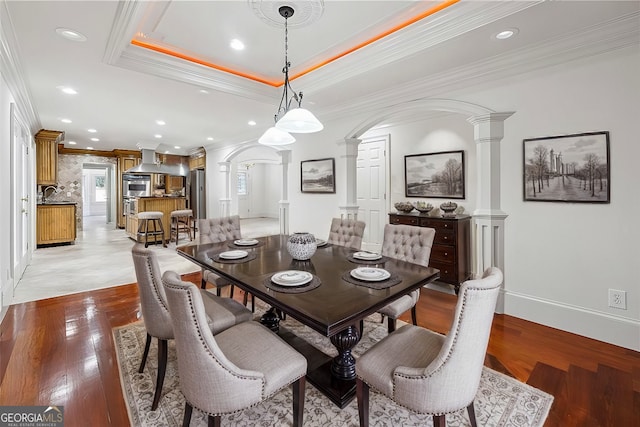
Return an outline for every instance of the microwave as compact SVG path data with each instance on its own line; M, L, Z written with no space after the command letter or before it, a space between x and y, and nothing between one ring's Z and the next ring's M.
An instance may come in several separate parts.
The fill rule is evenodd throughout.
M151 196L151 175L147 174L123 174L123 181L122 183L123 187L123 191L122 193L124 197L146 197Z

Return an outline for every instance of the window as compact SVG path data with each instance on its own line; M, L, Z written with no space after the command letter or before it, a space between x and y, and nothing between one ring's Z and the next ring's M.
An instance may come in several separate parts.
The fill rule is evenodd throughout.
M95 176L95 201L98 202L105 202L107 199L107 197L105 185L105 176Z
M244 196L248 195L247 177L247 173L245 172L238 172L237 177L237 194L240 196Z

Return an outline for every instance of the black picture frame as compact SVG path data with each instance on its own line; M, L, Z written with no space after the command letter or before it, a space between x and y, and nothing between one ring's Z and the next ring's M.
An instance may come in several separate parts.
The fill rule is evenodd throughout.
M610 144L608 131L600 131L554 136L523 139L523 201L582 203L610 203Z
M465 199L465 175L464 150L450 151L409 155L405 156L405 197L431 198Z
M301 193L319 193L328 194L336 192L335 185L335 158L325 158L323 159L318 159L301 161Z

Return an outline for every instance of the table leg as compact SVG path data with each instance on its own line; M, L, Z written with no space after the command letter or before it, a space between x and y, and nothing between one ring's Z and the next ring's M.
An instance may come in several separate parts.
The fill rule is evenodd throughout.
M274 332L278 333L279 329L279 325L280 317L276 311L275 307L270 307L262 316L260 322Z
M332 361L331 368L331 372L334 377L341 380L351 380L355 379L356 375L355 359L351 352L352 348L358 343L361 337L360 332L353 324L346 329L335 335L329 338L334 346L335 346L339 353Z

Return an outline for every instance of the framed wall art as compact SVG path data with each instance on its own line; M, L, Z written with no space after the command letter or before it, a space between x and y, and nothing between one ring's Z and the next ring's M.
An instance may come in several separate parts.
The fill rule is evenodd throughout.
M405 156L405 197L411 197L432 198L465 199L465 181L464 150L411 155Z
M309 160L301 162L301 189L302 193L335 193L335 158L327 158L325 159Z
M525 201L565 202L578 203L610 203L609 131L594 132L527 139L523 139L523 192Z

